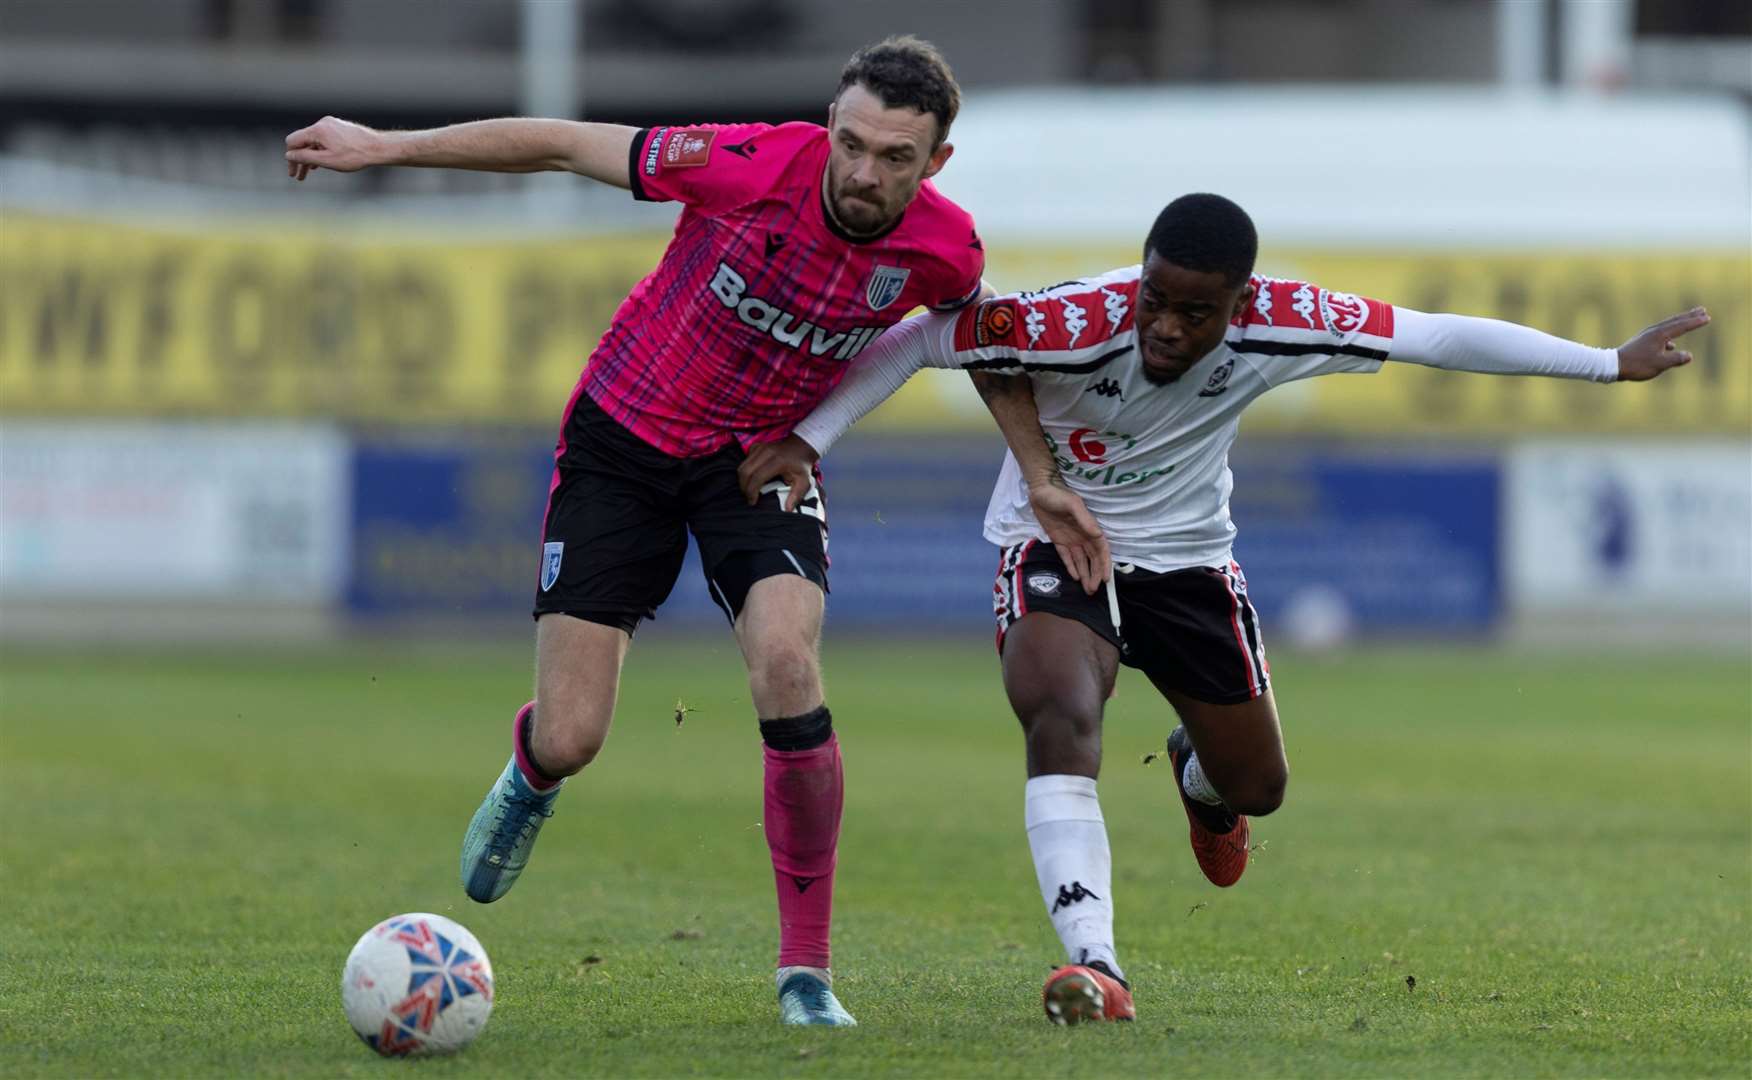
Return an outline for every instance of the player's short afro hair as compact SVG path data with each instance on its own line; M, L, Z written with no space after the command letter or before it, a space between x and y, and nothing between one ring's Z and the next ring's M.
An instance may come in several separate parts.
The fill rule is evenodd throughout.
M1233 201L1215 194L1197 193L1180 196L1161 211L1151 228L1144 247L1144 259L1148 259L1152 252L1173 265L1200 272L1220 271L1230 286L1244 283L1252 272L1257 253L1257 234L1250 216Z
M961 91L943 55L930 43L910 34L887 38L854 54L843 69L835 100L851 85L861 85L881 100L886 108L910 107L921 113L932 113L937 120L936 146L944 141L959 110Z

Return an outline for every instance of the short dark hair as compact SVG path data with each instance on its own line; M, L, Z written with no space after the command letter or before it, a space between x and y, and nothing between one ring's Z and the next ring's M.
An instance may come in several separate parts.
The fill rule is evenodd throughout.
M887 108L909 107L935 116L938 123L934 146L943 143L959 110L960 91L947 61L931 43L911 35L889 37L854 54L843 68L835 100L851 85L861 85L881 100Z
M1220 271L1229 285L1245 283L1252 272L1257 253L1257 234L1250 216L1233 201L1215 194L1196 193L1178 197L1160 212L1148 235L1144 249L1145 260L1152 252L1173 265L1201 272Z

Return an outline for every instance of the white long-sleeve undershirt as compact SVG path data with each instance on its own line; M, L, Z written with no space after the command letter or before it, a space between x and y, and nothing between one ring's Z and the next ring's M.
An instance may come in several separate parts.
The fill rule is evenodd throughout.
M891 328L860 353L839 385L792 430L822 456L850 427L893 394L917 371L928 366L954 367L952 337L956 314L930 314L909 318Z
M1610 382L1618 377L1617 349L1587 346L1518 324L1487 318L1449 314L1433 314L1405 308L1395 308L1393 342L1388 359L1450 370L1491 374L1544 376Z
M1505 375L1531 375L1611 382L1618 377L1618 361L1616 349L1591 347L1513 323L1486 318L1394 308L1394 335L1388 359L1448 370ZM859 355L840 384L793 432L823 455L845 431L898 390L913 373L927 366L957 367L952 343L956 315L927 314L908 319L893 327Z

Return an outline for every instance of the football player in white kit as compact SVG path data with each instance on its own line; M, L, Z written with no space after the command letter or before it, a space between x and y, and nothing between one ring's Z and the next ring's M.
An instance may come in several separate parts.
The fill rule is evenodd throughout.
M1386 360L1475 372L1643 382L1692 359L1672 341L1710 320L1700 307L1653 325L1617 349L1589 347L1498 320L1413 311L1304 283L1255 276L1256 233L1245 211L1220 195L1198 194L1178 198L1160 213L1145 243L1143 264L1033 292L988 298L958 314L918 316L891 329L857 359L845 380L786 440L752 449L740 472L746 496L777 477L803 492L815 461L849 427L923 366L972 370L1010 446L987 511L983 534L1002 551L993 597L1004 684L1026 738L1025 823L1043 899L1069 959L1046 982L1044 1008L1057 1022L1134 1017L1132 998L1114 949L1110 849L1096 793L1102 714L1121 662L1142 670L1181 719L1167 741L1198 865L1214 885L1232 886L1247 866L1249 817L1273 812L1284 799L1288 769L1258 621L1233 550L1228 455L1244 407L1276 385L1328 373L1377 371Z

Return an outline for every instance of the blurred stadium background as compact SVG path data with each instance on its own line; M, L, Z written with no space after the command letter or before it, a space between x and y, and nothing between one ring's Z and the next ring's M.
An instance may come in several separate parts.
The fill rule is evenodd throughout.
M618 302L661 253L674 212L571 177L398 170L286 180L282 136L328 112L377 126L417 127L520 112L636 123L822 118L841 63L857 46L893 32L916 32L944 48L965 89L955 157L938 182L980 221L998 288L1034 286L1130 262L1155 211L1179 192L1217 190L1252 210L1264 238L1262 269L1427 309L1500 316L1603 345L1694 302L1709 304L1716 322L1692 344L1700 363L1650 386L1613 388L1402 371L1288 387L1255 408L1235 460L1239 549L1275 643L1308 648L1387 638L1748 649L1752 619L1752 7L1739 0L1022 0L977 4L785 0L0 0L0 635L20 641L351 641L360 636L506 638L527 634L550 449L569 386ZM829 632L985 635L992 555L978 529L1001 445L961 376L924 374L828 460L835 573ZM723 631L692 568L649 635Z
M787 1075L1747 1075L1752 803L1752 5L1740 0L162 0L0 0L0 816L0 1076L382 1075L334 1009L335 977L356 934L391 911L436 910L464 920L491 949L505 997L482 1046L439 1072ZM1696 302L1715 313L1692 366L1649 385L1614 387L1401 370L1286 386L1253 408L1235 457L1239 551L1267 624L1298 778L1244 887L1217 891L1198 878L1162 767L1143 767L1169 722L1142 678L1127 675L1108 713L1103 788L1141 1021L1110 1039L1064 1038L1038 1016L1039 977L1056 953L1014 813L1021 761L989 652L991 551L978 529L1002 445L961 374L924 372L828 458L834 564L825 673L850 751L835 960L863 1039L796 1041L771 1025L771 879L759 827L758 755L736 649L691 565L629 662L608 766L574 787L518 897L483 909L456 892L455 838L504 752L502 724L525 688L541 511L561 406L613 308L660 255L675 212L572 177L401 170L286 179L283 136L327 113L400 128L527 112L642 124L820 118L850 52L896 31L938 42L966 93L941 187L977 216L998 288L1033 287L1131 262L1157 209L1187 190L1229 194L1260 223L1263 270L1423 308L1500 316L1603 345Z

